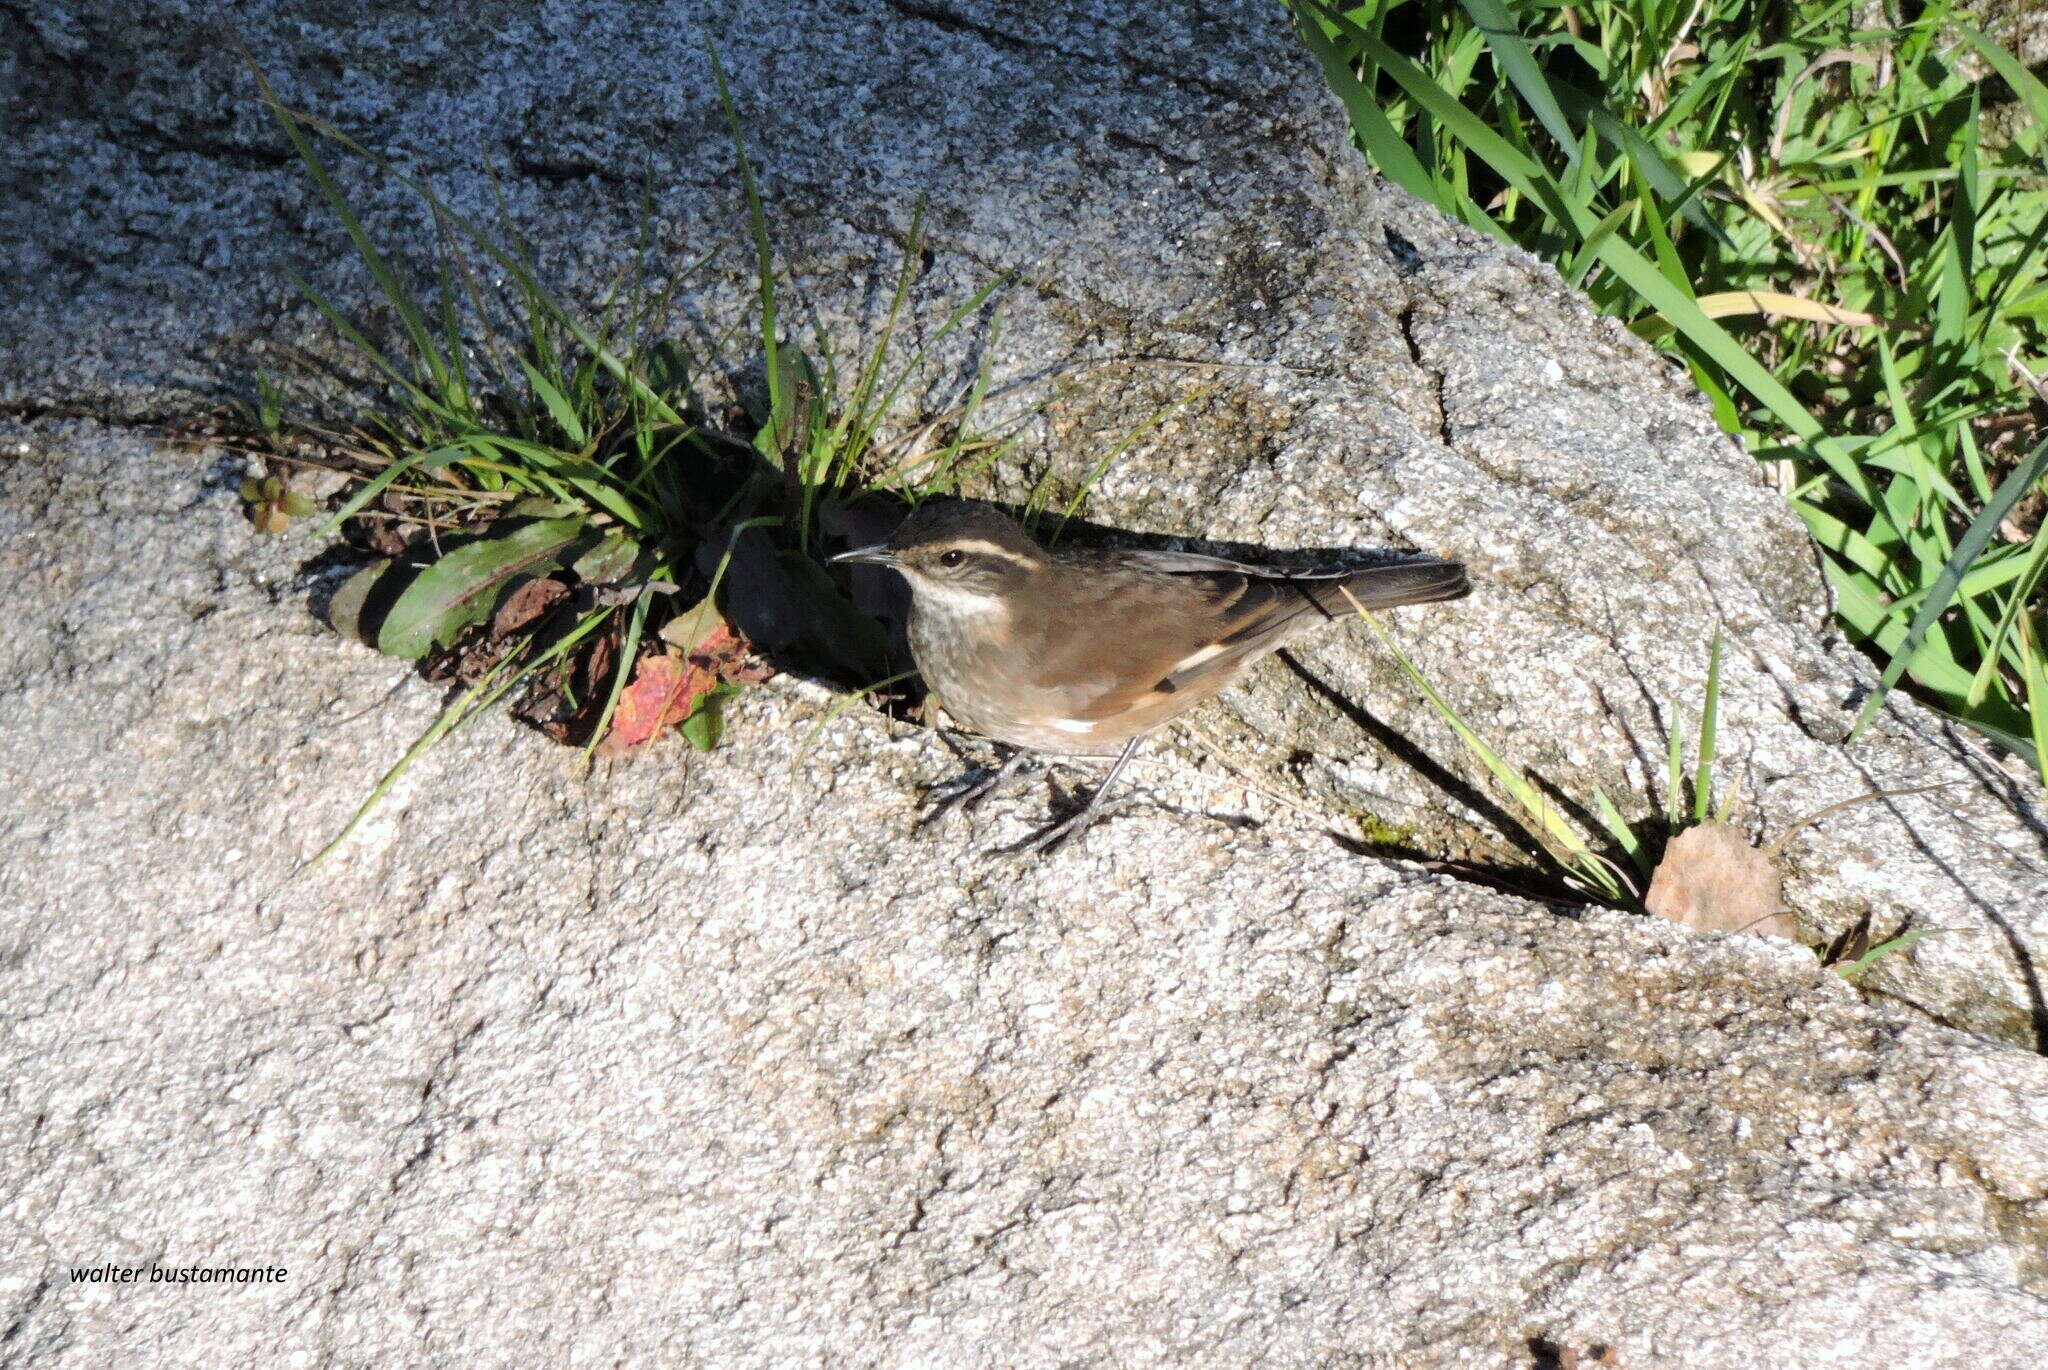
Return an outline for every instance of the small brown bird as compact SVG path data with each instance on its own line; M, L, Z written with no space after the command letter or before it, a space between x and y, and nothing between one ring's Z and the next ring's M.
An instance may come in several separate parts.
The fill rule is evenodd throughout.
M1032 753L1117 757L1083 811L1026 843L1024 850L1055 850L1086 828L1141 738L1237 681L1255 662L1320 623L1352 609L1345 592L1367 609L1459 599L1471 588L1461 564L1423 557L1359 569L1296 571L1172 551L1044 549L1014 521L986 504L950 500L923 504L884 543L849 551L832 560L888 566L903 574L912 592L909 645L927 687L965 727L1018 749L994 776L963 787L945 803L970 806L1005 784Z

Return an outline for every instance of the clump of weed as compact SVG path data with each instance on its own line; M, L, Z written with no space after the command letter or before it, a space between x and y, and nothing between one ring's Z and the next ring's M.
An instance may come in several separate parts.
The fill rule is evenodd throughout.
M2048 771L2048 659L2040 647L2048 541L2037 536L2048 444L2033 445L2048 415L2048 86L1944 2L1904 7L1896 24L1842 0L1465 1L1448 6L1413 0L1289 0L1303 36L1349 111L1355 142L1382 173L1463 223L1547 257L1598 306L1689 367L1720 421L1773 473L1820 546L1843 626L1883 664L1883 687L1865 706L1859 729L1895 681Z
M340 131L284 105L258 69L257 85L370 276L393 325L384 340L296 274L297 285L380 380L377 394L345 420L288 416L268 380L256 415L271 456L334 466L354 482L320 531L347 533L371 557L335 589L325 612L336 629L421 668L455 690L441 717L376 786L331 852L421 753L486 708L511 696L528 722L591 753L628 754L672 724L700 748L718 744L722 702L774 669L800 669L858 688L889 673L887 631L822 563L823 543L883 524L904 506L952 489L1008 446L974 434L992 346L943 439L907 452L884 440L880 426L932 349L992 301L998 278L958 305L906 360L894 340L922 258L921 214L914 214L887 317L867 354L845 365L820 334L809 352L784 331L772 243L724 72L713 53L713 72L734 138L758 283L750 336L762 383L752 404L715 401L733 361L663 332L674 300L712 253L658 287L649 282L646 242L591 318L556 297L514 234L502 242ZM415 192L432 216L441 250L430 289L416 290L365 230L322 155L330 147L365 159ZM252 517L268 528L310 510L273 478L250 486Z

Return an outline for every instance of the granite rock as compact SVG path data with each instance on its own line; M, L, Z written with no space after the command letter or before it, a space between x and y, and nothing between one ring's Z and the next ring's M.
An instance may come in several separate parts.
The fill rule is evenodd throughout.
M2044 1362L2042 1008L2036 967L2048 905L2038 787L1903 698L1852 748L1841 743L1875 675L1836 635L1805 533L1680 377L1531 259L1455 228L1365 174L1277 8L948 2L475 6L180 3L0 5L0 96L14 139L0 185L0 556L20 594L0 665L0 1052L0 1341L10 1362L937 1364L1494 1365L1613 1344L1625 1365L2009 1366ZM1271 550L1409 545L1469 562L1473 599L1392 616L1391 629L1470 720L1571 801L1602 784L1633 817L1660 811L1665 730L1697 713L1713 632L1725 633L1720 772L1757 838L1868 791L1943 787L1832 812L1785 847L1787 899L1813 943L1857 926L1949 928L1879 965L1863 999L1798 947L1527 901L1358 854L1331 830L1511 867L1525 858L1481 775L1362 630L1338 627L1261 671L1178 746L1141 758L1132 810L1035 868L982 856L1044 820L1043 794L1012 795L969 831L910 836L916 791L956 764L939 742L786 680L743 698L727 748L596 772L496 717L433 752L330 864L288 880L434 714L434 691L306 615L305 534L255 541L236 513L240 460L158 437L300 363L346 359L282 276L291 264L352 308L369 292L240 65L244 42L287 98L427 177L465 214L511 217L564 293L593 301L645 231L658 269L720 245L676 327L712 337L747 307L744 218L703 39L726 62L792 281L786 306L851 356L877 331L918 198L931 239L908 330L916 339L994 274L1019 276L905 394L905 417L943 412L987 359L1019 445L982 493L1071 495L1123 437L1179 405L1112 464L1081 507L1098 526ZM287 1265L284 1284L208 1292L64 1284L65 1265L101 1261ZM432 246L419 206L374 167L336 164L374 234L415 267Z
M725 749L700 757L674 742L638 764L583 774L576 756L494 716L433 751L360 835L325 865L293 874L435 710L434 694L388 660L335 641L295 607L304 536L252 541L215 460L80 423L1 434L0 559L24 595L0 722L17 744L0 759L0 1319L10 1366L677 1364L748 1366L1527 1366L1554 1349L1614 1346L1622 1366L2037 1367L2048 1355L2048 1271L2043 1267L2048 1061L1869 1001L1786 941L1695 935L1659 920L1546 906L1344 850L1311 825L1250 806L1227 775L1148 757L1130 809L1045 864L982 855L1042 820L1042 798L1013 793L966 829L910 833L917 789L954 765L932 734L857 713L789 680L744 697ZM282 1281L227 1288L71 1283L72 1265L284 1268Z
M1872 792L1941 787L1838 811L1786 847L1786 890L1807 939L1946 928L1880 968L1872 984L1944 1022L2040 1047L2048 1036L2039 972L2047 894L2039 786L1903 699L1853 748L1840 745L1875 676L1831 626L1827 594L1802 527L1675 372L1530 258L1459 229L1370 178L1343 144L1342 120L1279 14L1268 8L889 3L809 6L485 6L423 24L408 6L70 4L18 10L8 52L18 146L0 179L0 407L165 421L249 391L258 372L303 373L292 355L338 356L332 331L289 290L283 268L304 267L339 301L360 301L368 285L251 85L243 43L283 96L436 183L450 205L492 225L508 214L565 293L595 299L646 232L657 267L726 247L688 294L684 330L713 336L746 308L751 282L732 148L710 78L706 39L724 56L793 283L784 308L854 356L876 333L919 199L930 241L908 332L916 339L994 275L1015 271L992 354L992 424L1020 423L1023 440L981 493L1018 499L1041 484L1063 502L1126 435L1180 406L1109 466L1082 509L1098 525L1270 549L1408 546L1467 560L1481 589L1471 602L1398 615L1395 630L1459 710L1570 805L1589 806L1597 784L1637 821L1661 812L1666 730L1697 718L1713 633L1726 633L1720 784L1760 843L1825 807ZM1264 669L1185 745L1221 748L1347 830L1421 852L1526 866L1531 843L1450 733L1355 625ZM418 202L386 172L342 157L336 165L377 238L417 264L432 244ZM959 399L991 338L987 319L943 342L905 412L940 413Z

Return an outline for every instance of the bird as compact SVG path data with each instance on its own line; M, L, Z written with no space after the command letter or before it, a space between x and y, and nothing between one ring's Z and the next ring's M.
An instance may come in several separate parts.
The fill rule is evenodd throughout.
M1001 769L979 781L964 781L941 807L971 806L1003 787L1035 756L1116 758L1084 809L1015 849L1050 854L1086 831L1142 739L1239 680L1257 661L1352 607L1374 609L1459 599L1471 590L1464 566L1424 555L1360 568L1295 570L1179 551L1043 546L1014 519L986 502L948 498L918 505L886 541L840 553L832 563L879 565L901 574L912 592L907 640L928 692L965 728L1014 749Z

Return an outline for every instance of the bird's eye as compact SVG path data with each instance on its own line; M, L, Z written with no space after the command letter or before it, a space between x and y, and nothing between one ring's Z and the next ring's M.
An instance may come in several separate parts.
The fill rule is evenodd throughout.
M959 566L966 560L966 553L956 548L942 553L937 559L939 565L950 568Z

